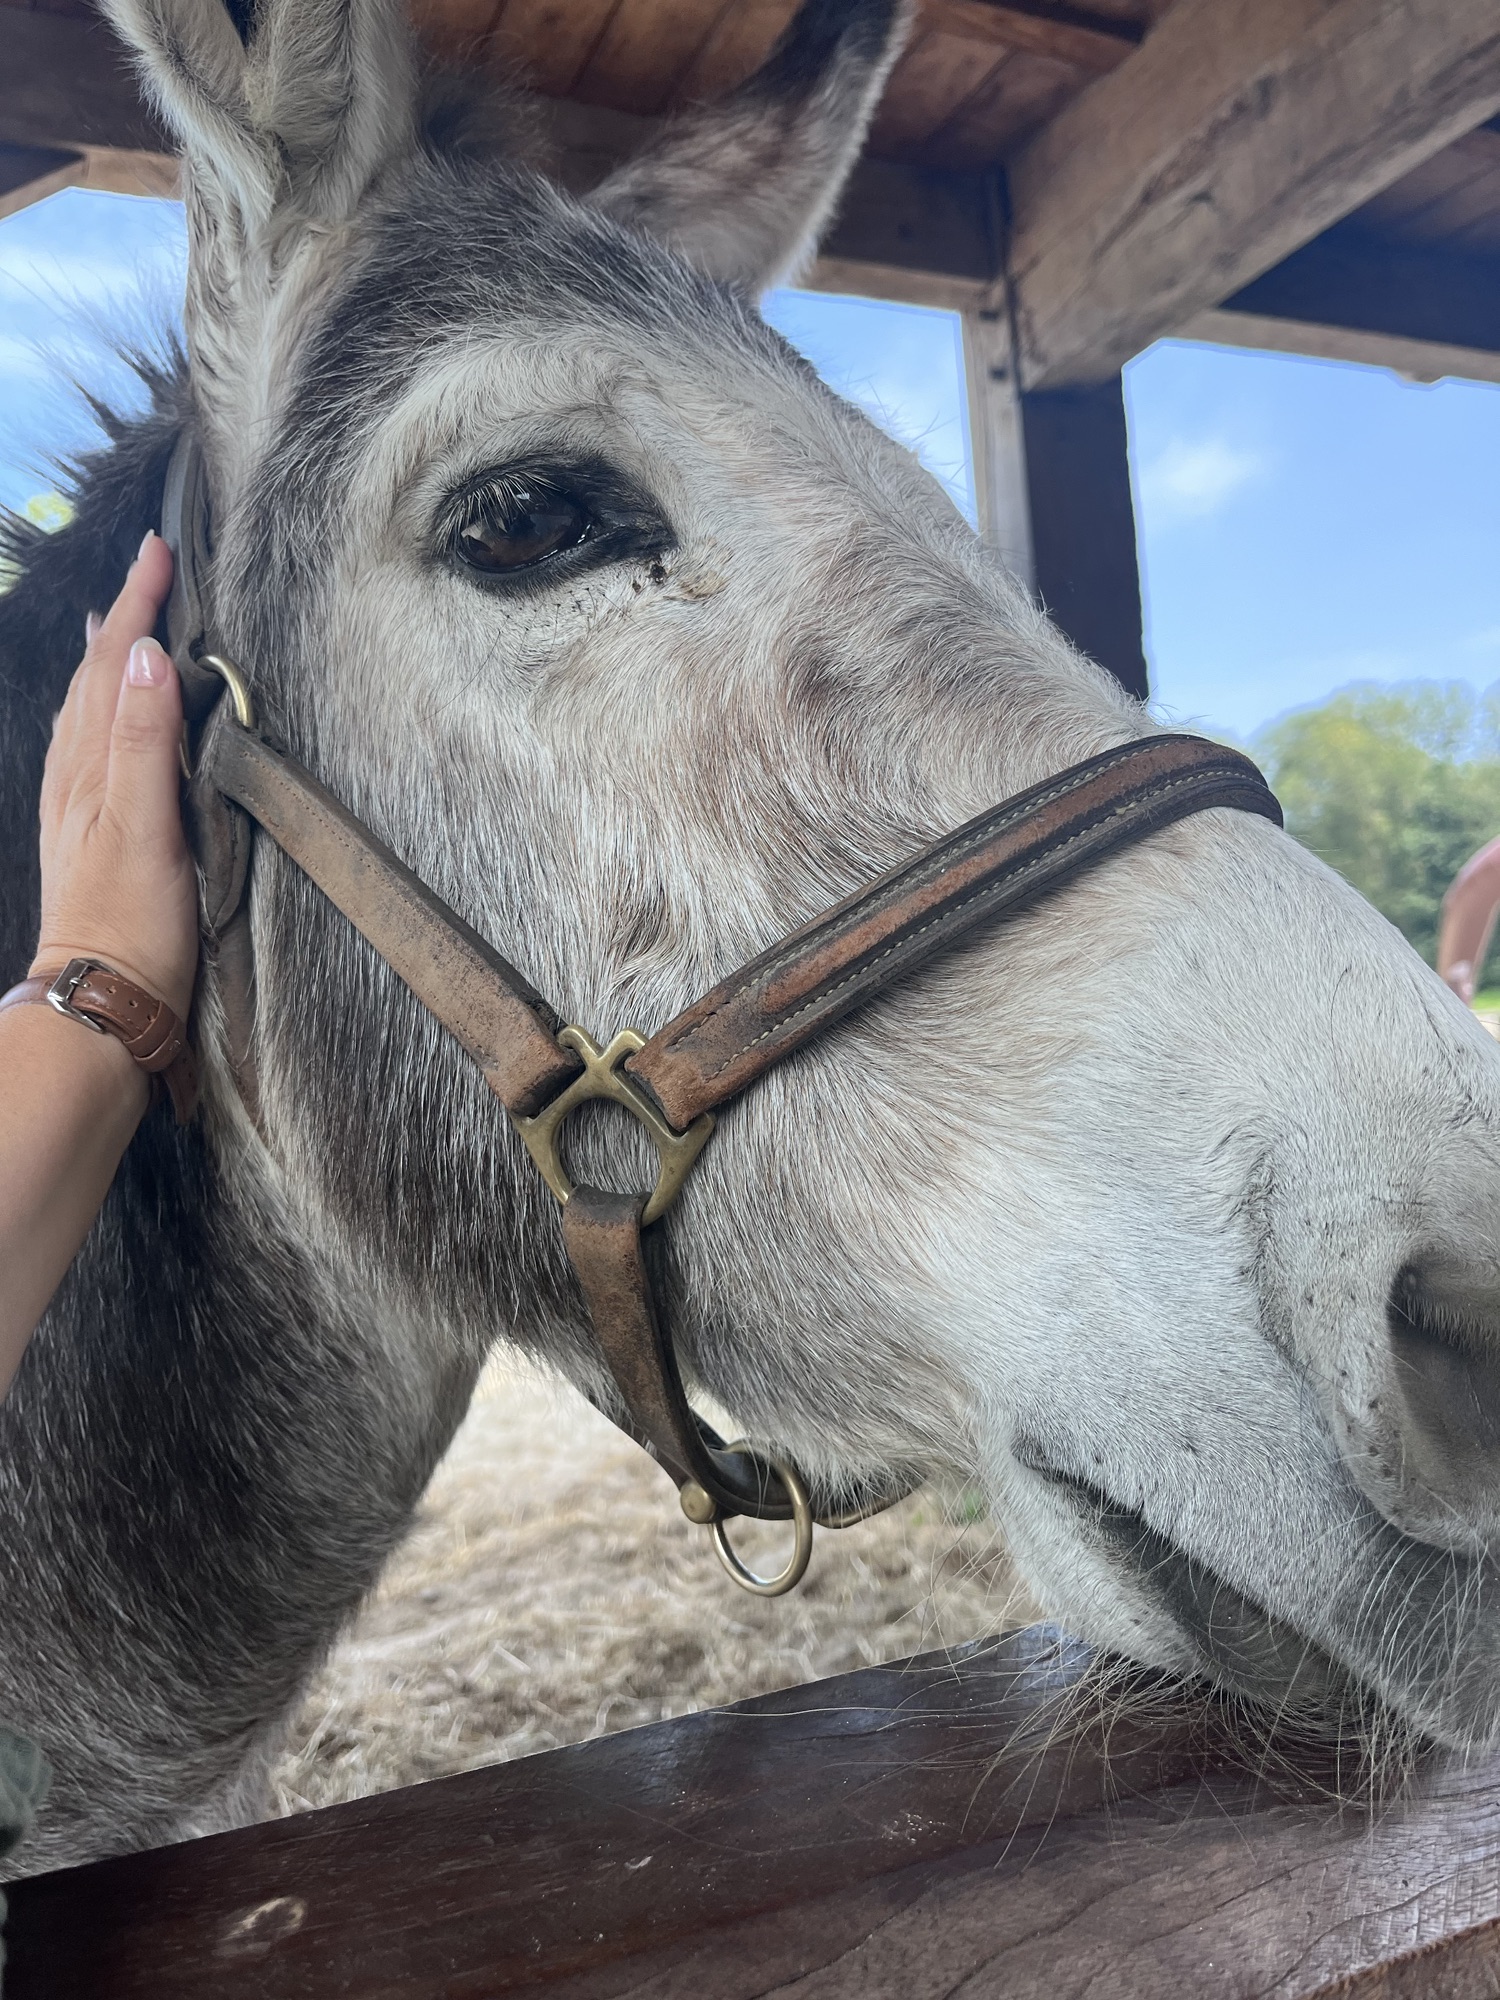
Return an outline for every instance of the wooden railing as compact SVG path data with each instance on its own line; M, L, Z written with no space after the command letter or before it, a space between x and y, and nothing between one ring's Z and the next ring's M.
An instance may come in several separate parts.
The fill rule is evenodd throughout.
M772 1993L811 2000L1063 1999L1329 1995L1460 2000L1500 1994L1500 1768L1434 1769L1400 1805L1338 1814L1315 1781L1297 1797L1255 1782L1193 1704L1165 1698L1130 1705L1096 1694L1085 1655L1054 1629L1040 1628L282 1821L12 1884L5 2000L482 2000L536 1989L572 2000L747 2000Z

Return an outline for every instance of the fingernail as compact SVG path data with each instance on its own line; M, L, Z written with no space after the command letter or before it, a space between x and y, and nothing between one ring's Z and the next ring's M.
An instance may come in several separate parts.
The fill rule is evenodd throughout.
M155 538L154 530L148 530L142 540L136 560L139 561L146 553L148 547Z
M102 619L96 611L89 611L86 616L85 626L87 646L92 646L102 628Z
M163 685L167 677L168 661L165 652L154 640L148 638L137 641L131 648L128 658L126 679L130 685L143 687Z

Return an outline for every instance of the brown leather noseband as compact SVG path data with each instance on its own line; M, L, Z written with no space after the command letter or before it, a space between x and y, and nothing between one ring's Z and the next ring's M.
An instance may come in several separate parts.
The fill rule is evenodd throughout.
M208 508L198 447L185 431L169 470L162 525L178 567L168 625L197 751L188 809L202 879L205 942L219 969L238 1084L254 1114L251 976L244 892L253 828L258 827L316 884L478 1064L562 1206L563 1239L624 1412L608 1411L675 1479L688 1517L709 1527L730 1574L763 1595L791 1588L806 1568L813 1525L844 1526L894 1503L918 1482L898 1469L829 1494L811 1492L794 1468L742 1442L729 1445L690 1407L651 1273L651 1235L712 1134L715 1114L794 1052L961 940L1030 908L1100 862L1174 822L1209 808L1230 807L1282 822L1279 807L1257 768L1238 753L1200 737L1161 733L1116 746L1060 772L974 819L777 942L648 1038L627 1029L602 1049L581 1028L566 1025L533 987L296 761L275 748L257 728L249 689L237 668L207 650ZM570 1182L559 1135L573 1108L595 1097L617 1103L639 1121L657 1148L661 1170L651 1194L614 1194ZM757 1579L732 1554L722 1524L737 1515L794 1521L797 1548L780 1576Z

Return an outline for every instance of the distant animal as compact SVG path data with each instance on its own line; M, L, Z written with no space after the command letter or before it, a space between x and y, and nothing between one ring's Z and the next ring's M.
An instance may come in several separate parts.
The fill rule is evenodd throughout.
M157 512L175 436L196 425L213 487L217 621L274 734L564 1010L599 1033L655 1026L788 927L1003 796L1156 724L1051 626L911 457L826 388L759 316L757 293L802 265L837 201L903 32L900 0L808 0L760 73L721 103L687 114L577 198L514 153L507 102L423 75L397 0L262 0L242 32L218 0L107 0L186 156L188 361L82 474L71 526L10 533L18 577L0 604L5 977L21 975L36 927L35 806L48 728L82 638ZM978 1482L1038 1599L1099 1646L1332 1721L1368 1703L1456 1745L1500 1734L1500 1051L1391 929L1342 882L1264 820L1213 811L1174 827L891 991L733 1106L668 1224L666 1284L686 1373L770 1448L830 1482L913 1466ZM612 1393L561 1254L557 1212L476 1071L307 880L262 841L251 871L258 1123L233 1088L212 958L197 1003L206 1110L186 1132L150 1116L0 1415L0 1721L36 1736L57 1769L53 1802L16 1864L26 1871L231 1823L257 1811L264 1768L294 1697L397 1543L496 1340L527 1349L606 1402ZM599 1185L635 1185L638 1137L601 1112L575 1149Z

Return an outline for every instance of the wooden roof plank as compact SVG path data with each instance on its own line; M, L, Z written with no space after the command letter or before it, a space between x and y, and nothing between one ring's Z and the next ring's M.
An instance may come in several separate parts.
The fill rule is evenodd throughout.
M762 62L795 13L798 0L738 0L721 14L693 61L678 81L678 99L705 99L715 97L746 79Z
M1455 247L1500 241L1500 135L1484 128L1463 137L1361 208L1359 215L1404 241L1446 242Z
M23 145L75 147L81 145L169 151L168 141L144 103L122 47L101 19L79 20L12 8L4 21L4 58L0 65L0 143Z
M503 0L410 0L410 12L413 25L426 46L446 59L458 62L480 59L500 16Z
M723 0L621 0L576 85L579 97L648 115L659 112L672 102L681 79L690 72L697 57L728 5Z
M1107 73L1121 64L1142 39L1142 29L1132 22L1068 6L1044 4L1044 0L930 0L923 17L951 34L963 34L973 41L993 40L1013 49L1073 64L1086 73Z
M1032 388L1103 381L1146 343L1232 293L1500 107L1500 9L1493 0L1424 0L1420 37L1406 0L1179 0L1138 51L1065 107L1009 164L1014 226L1012 257L1024 378Z
M1084 79L1075 66L1019 51L975 92L956 106L948 119L931 135L922 155L924 162L952 168L992 166L1043 124L1076 95Z
M946 121L954 104L965 100L1011 60L1012 52L1000 43L977 43L942 31L919 30L897 65L871 131L871 148L878 154L917 151Z
M552 96L568 96L588 64L620 0L506 0L493 32L493 46L500 59L518 66L521 80L540 93Z

